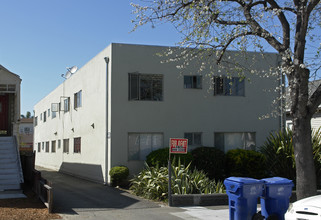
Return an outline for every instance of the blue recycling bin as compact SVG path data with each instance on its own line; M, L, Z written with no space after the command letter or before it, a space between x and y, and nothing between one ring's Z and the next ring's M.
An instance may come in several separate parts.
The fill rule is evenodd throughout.
M229 212L230 220L251 220L254 215L256 214L257 210L257 206L258 198L262 195L263 191L263 181L251 178L239 177L230 177L226 179L225 178L224 183L229 201Z
M262 179L263 182L264 180L264 185L265 185L263 194L260 200L261 202L261 214L266 218L270 217L268 216L273 216L280 220L284 220L284 216L289 206L289 200L292 194L292 189L294 185L292 181L288 179L279 177L274 177L270 178Z

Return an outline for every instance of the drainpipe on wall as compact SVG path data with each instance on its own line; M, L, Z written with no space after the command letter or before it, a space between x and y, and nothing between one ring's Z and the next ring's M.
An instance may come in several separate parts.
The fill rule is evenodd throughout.
M109 115L108 103L109 101L108 94L109 96L108 89L109 91L108 80L109 80L108 75L109 61L109 57L104 57L104 59L106 63L106 87L105 85L106 91L106 107L105 105L106 113L106 139L105 152L106 150L105 157L105 185L109 184L109 171L111 167L111 160L110 162L111 156L111 151L109 142L110 136L108 123L109 123L108 119Z

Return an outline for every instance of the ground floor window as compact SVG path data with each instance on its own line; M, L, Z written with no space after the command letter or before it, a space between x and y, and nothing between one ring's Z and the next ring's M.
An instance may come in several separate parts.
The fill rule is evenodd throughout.
M63 139L63 153L69 153L69 139Z
M46 144L45 152L49 152L49 141L47 141Z
M52 153L56 152L56 141L52 141L51 147L51 151Z
M184 133L184 138L188 139L188 145L199 146L203 145L202 144L202 133L200 132L195 132L191 133Z
M226 152L232 149L236 149L238 148L250 150L255 150L256 142L256 133L254 132L216 132L214 135L214 141L215 147L217 147Z
M147 155L151 152L158 149L163 148L163 134L161 133L129 133L128 136L128 159L131 160L145 160Z
M78 138L74 138L74 153L80 153L81 151L81 139L79 136Z

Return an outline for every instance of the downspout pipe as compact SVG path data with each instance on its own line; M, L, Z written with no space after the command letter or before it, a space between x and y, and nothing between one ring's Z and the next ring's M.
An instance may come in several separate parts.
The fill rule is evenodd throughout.
M110 182L108 180L109 175L108 171L110 167L109 166L110 163L109 158L111 158L109 154L111 153L111 150L109 148L109 133L108 126L109 120L108 122L109 112L108 105L109 99L108 95L109 95L108 91L109 91L108 83L109 79L108 76L109 70L108 72L109 66L109 57L104 57L104 58L106 65L106 82L105 86L106 90L106 107L105 105L106 113L106 122L105 120L106 126L106 132L105 151L105 180L104 185L106 185Z

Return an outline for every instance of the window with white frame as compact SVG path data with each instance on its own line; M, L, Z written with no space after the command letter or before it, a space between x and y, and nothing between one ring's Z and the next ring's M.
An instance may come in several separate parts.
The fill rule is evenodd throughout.
M254 132L216 132L214 135L214 141L215 147L216 147L226 152L230 150L240 148L240 149L255 150L256 146L256 133Z
M56 141L55 140L51 142L51 152L54 153L56 152Z
M48 119L50 116L50 109L48 109L47 113L48 111Z
M129 100L144 100L159 101L163 101L163 75L159 74L145 74L129 73Z
M36 116L34 120L35 126L39 125L38 124L38 116Z
M46 117L47 119L46 114L46 110L43 114L43 122L46 122Z
M70 108L70 98L69 97L65 99L64 100L64 112L69 112Z
M58 149L62 148L61 147L61 140L59 138L58 143Z
M38 143L38 152L41 152L41 143Z
M244 96L245 94L245 82L243 78L239 77L221 77L218 76L214 77L214 95L216 96L220 95L225 96Z
M189 89L187 88L196 89L201 89L202 87L202 76L194 75L190 75L192 76L184 76L184 88Z
M69 153L69 139L63 139L63 153Z
M158 149L163 148L163 134L161 133L129 133L128 136L128 159L131 160L145 160L147 155L151 152Z
M81 107L82 105L82 90L80 90L80 91L74 94L74 107L75 109Z
M48 141L44 144L46 144L45 152L47 152L48 154L49 150L49 141Z
M51 113L51 117L54 118L56 118L56 112L52 111Z
M201 146L202 144L202 133L200 132L190 132L188 133L184 133L184 138L188 139L188 145Z
M81 153L81 137L76 137L78 138L74 138L74 153Z

